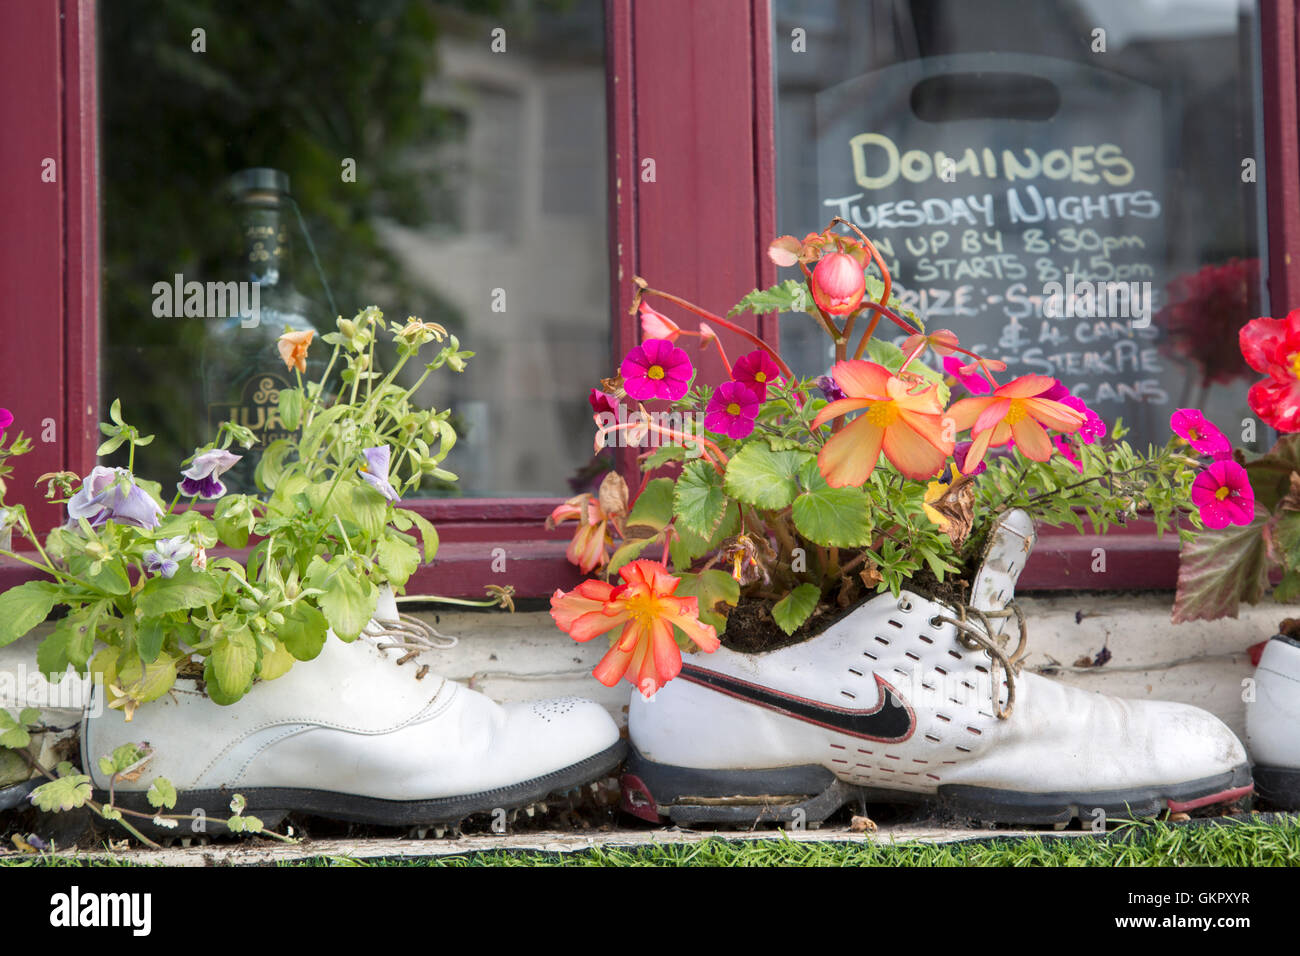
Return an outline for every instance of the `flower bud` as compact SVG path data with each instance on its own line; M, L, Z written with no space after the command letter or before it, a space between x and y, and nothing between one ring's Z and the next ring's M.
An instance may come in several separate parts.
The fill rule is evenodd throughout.
M832 315L843 315L856 310L865 293L865 276L862 268L853 256L842 252L834 252L822 256L812 274L812 291L814 300L821 309Z
M337 325L339 330L344 337L349 340L353 339L356 333L356 325L352 320L339 317L337 321Z

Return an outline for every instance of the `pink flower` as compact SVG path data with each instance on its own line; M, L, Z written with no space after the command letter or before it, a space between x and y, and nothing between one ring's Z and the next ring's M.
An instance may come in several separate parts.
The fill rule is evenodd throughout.
M620 368L627 394L635 400L667 399L674 400L682 398L687 392L694 370L686 352L665 339L651 339L632 349L624 359Z
M682 333L681 328L668 318L651 307L647 303L641 302L640 307L642 334L643 340L660 339L675 341Z
M957 443L954 447L953 458L957 468L963 475L976 476L984 472L987 468L987 463L982 460L969 472L967 468L967 457L974 443L970 441Z
M1090 445L1106 435L1107 431L1105 423L1097 413L1087 406L1083 400L1067 393L1058 400L1063 404L1085 415L1085 420L1076 434L1084 444Z
M753 431L760 404L752 391L740 382L731 381L721 385L713 394L706 409L705 426L709 430L737 440L745 438Z
M0 438L2 438L6 429L13 423L14 419L13 415L8 409L0 408Z
M865 294L865 278L862 266L853 256L842 252L835 252L822 256L813 272L811 283L814 300L821 309L832 315L842 315L855 311Z
M1197 409L1177 409L1170 418L1170 427L1178 435L1187 441L1197 451L1202 454L1210 455L1217 459L1230 457L1232 452L1231 445L1225 435Z
M956 378L958 382L970 392L976 395L989 394L993 389L992 384L977 370L973 373L968 374L967 368L959 358L951 355L943 358L943 368L947 374Z
M1201 519L1207 528L1220 529L1230 525L1249 526L1254 518L1254 494L1245 468L1231 460L1219 460L1212 463L1198 475L1193 484L1191 495L1192 502L1198 507Z
M779 378L779 368L768 353L760 349L749 353L739 358L734 364L732 370L732 379L746 387L760 402L766 399L767 386Z
M1083 466L1079 457L1075 454L1074 450L1066 436L1060 435L1053 436L1053 443L1059 453L1074 465L1077 471L1083 473Z

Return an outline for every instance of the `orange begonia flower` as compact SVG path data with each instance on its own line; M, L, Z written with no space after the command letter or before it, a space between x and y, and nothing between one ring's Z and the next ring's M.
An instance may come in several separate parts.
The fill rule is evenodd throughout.
M306 357L309 345L314 335L314 330L295 330L287 332L280 336L277 342L277 347L281 357L289 369L295 368L301 373L306 374Z
M604 685L613 687L625 675L646 697L651 695L680 673L683 660L673 629L679 629L702 650L712 653L720 645L715 628L699 621L698 598L673 596L680 581L658 562L642 559L627 564L618 572L624 583L616 586L597 580L587 580L568 593L557 589L551 598L552 616L559 628L578 641L587 641L622 627L610 648L592 673Z
M1018 449L1035 461L1047 461L1055 448L1045 429L1050 428L1066 434L1077 432L1087 418L1082 413L1061 402L1042 398L1042 394L1058 384L1052 377L1027 374L995 389L991 394L963 399L953 404L947 412L959 431L970 428L973 444L964 462L968 474L982 461L989 447L998 447L1014 440Z
M864 408L864 413L826 442L818 457L819 471L831 487L859 486L871 476L882 450L889 461L906 477L917 479L928 478L939 472L953 451L953 429L945 429L944 416L935 385L909 384L879 364L861 360L849 360L836 363L830 374L848 397L832 402L819 412L812 424L814 428L834 418Z
M587 492L567 500L555 508L546 520L546 528L551 529L568 520L576 520L579 525L566 551L566 556L571 563L577 565L584 574L604 565L608 560L607 545L610 541L608 534L608 523L612 515L606 513L596 498Z

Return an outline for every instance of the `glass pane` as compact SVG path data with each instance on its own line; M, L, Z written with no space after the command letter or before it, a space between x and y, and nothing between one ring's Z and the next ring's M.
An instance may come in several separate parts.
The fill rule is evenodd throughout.
M375 303L395 322L413 314L442 324L477 354L464 375L435 371L419 392L423 402L451 410L460 440L445 465L462 479L453 486L430 481L422 493L433 495L514 496L567 494L571 463L590 457L588 403L570 383L598 379L608 363L610 340L606 242L605 71L603 5L599 0L285 2L198 0L160 5L150 0L115 0L100 7L104 406L120 396L127 420L159 436L135 464L148 477L165 479L223 417L233 416L275 437L274 389L291 378L273 345L285 325L332 331L336 319ZM258 281L258 326L252 327L251 282ZM192 282L203 283L201 295L185 318Z
M775 38L780 232L800 235L821 229L837 213L856 223L879 245L907 304L933 329L951 328L968 347L1008 363L1010 376L1032 372L1055 377L1109 421L1121 415L1138 442L1166 440L1171 409L1195 404L1231 432L1249 414L1245 392L1253 378L1236 348L1238 327L1268 310L1256 4L1227 0L1038 0L777 0ZM824 336L803 316L786 316L782 324L783 352L795 355L800 374L820 374L830 364Z

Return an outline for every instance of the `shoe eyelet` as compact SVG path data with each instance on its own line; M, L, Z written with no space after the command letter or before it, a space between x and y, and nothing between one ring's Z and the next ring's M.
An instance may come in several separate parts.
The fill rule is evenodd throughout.
M938 614L930 618L928 622L930 627L937 630L943 628L943 623Z
M911 611L913 606L909 600L905 598L901 598L897 604L898 609L906 613Z

